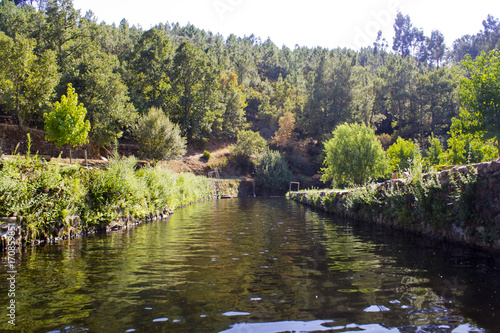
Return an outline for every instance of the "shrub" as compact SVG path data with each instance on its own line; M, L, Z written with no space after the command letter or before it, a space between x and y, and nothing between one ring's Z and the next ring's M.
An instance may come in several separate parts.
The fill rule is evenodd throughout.
M384 134L377 135L377 139L381 142L382 146L385 149L383 150L387 150L391 144L392 140L392 136L386 133L382 133Z
M436 166L442 164L443 145L439 139L439 138L434 137L434 135L430 135L432 136L429 136L428 141L430 145L426 152L425 162L428 167L432 166Z
M262 155L257 159L256 168L256 178L262 186L275 192L281 190L279 189L285 190L292 177L292 174L288 167L288 164L285 158L277 151L266 149Z
M265 139L261 137L259 133L249 130L244 130L239 132L238 132L236 145L233 147L232 154L235 155L240 155L249 156L261 153L266 147L267 143Z
M399 170L405 170L409 169L412 162L413 161L421 158L420 148L415 142L408 140L399 137L395 143L391 145L387 151L387 156L389 160L389 166L388 173L392 173L394 169Z
M451 136L448 140L448 149L441 155L445 163L457 165L458 164L465 164L490 161L498 158L498 151L494 144L494 140L491 139L485 142L483 136L478 134L464 134L458 131L451 131Z
M230 156L230 160L236 164L239 169L243 172L251 173L254 169L254 165L251 159L252 156L259 154L267 147L267 143L265 139L261 137L258 132L254 132L250 130L245 130L238 132L238 139L236 144L232 147Z
M168 160L178 158L186 153L186 139L181 136L181 132L178 125L172 123L162 110L157 108L151 108L148 113L140 118L134 130L134 134L138 142L142 149L142 157L157 160Z
M209 151L205 150L204 151L202 155L202 159L203 157L207 162L211 157L211 153Z
M325 143L325 150L326 156L324 162L325 167L322 170L323 175L321 179L324 182L332 181L332 185L339 184L337 185L346 186L352 184L364 184L368 179L381 177L385 173L387 166L385 153L373 130L363 124L344 124L337 127L333 133L333 138Z
M101 228L106 227L119 217L130 215L141 218L148 213L169 207L176 208L199 200L213 198L212 180L191 174L178 174L172 171L155 168L146 168L135 172L136 158L111 158L108 169L84 169L77 165L63 166L58 164L42 162L35 158L29 160L19 157L11 160L0 160L0 216L21 218L26 228L26 236L28 240L57 236L61 226L66 226L65 233L71 230L78 232L88 228ZM75 224L74 216L80 218L79 224Z

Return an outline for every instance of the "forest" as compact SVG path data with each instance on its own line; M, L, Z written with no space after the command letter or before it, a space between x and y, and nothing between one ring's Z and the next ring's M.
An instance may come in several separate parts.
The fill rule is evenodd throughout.
M181 137L176 143L202 146L213 140L235 143L239 137L255 132L288 159L291 165L310 173L318 173L323 157L324 143L332 138L334 129L345 123L360 123L372 129L384 148L403 142L416 144L425 156L435 154L433 164L457 164L499 157L494 138L478 131L472 136L464 136L467 125L464 104L463 80L468 78L477 59L493 59L500 45L500 20L490 15L482 22L484 29L475 34L462 36L447 47L442 33L436 30L426 37L423 30L413 25L409 16L399 12L394 23L395 36L392 41L379 34L373 45L358 50L297 47L276 46L270 39L264 41L253 35L224 37L191 25L161 23L148 30L129 24L125 17L118 25L99 22L92 12L80 13L70 0L2 1L0 5L0 114L5 121L38 129L50 129L48 114L73 96L86 108L85 125L91 143L102 147L124 140L133 140L146 147L152 136L139 134L153 127L154 121L163 117L171 131L177 131ZM301 145L308 148L310 161L293 161L293 149ZM179 149L177 154L167 154L169 159L186 151ZM63 143L79 143L71 140Z

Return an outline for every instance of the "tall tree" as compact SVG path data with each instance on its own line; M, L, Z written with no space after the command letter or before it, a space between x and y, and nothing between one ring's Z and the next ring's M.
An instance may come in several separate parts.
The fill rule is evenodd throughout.
M44 22L44 15L43 11L36 11L36 9L28 4L21 6L16 6L12 1L0 1L0 31L2 31L9 37L13 38L17 35L22 35L29 38L36 38L40 26L43 26Z
M136 108L142 113L153 107L160 108L166 111L170 104L170 99L169 90L171 87L171 82L170 75L174 54L172 43L168 37L162 32L155 28L153 28L142 34L128 60L128 71L126 74L126 80L130 89L131 98Z
M444 36L441 32L437 30L433 30L430 39L428 40L429 60L434 63L435 63L437 68L439 68L444 58L446 50L446 46L444 42Z
M46 51L39 58L34 54L35 40L26 38L20 35L14 40L13 40L0 31L0 104L3 104L6 110L15 115L20 126L37 116L41 116L43 109L48 106L59 78L54 52Z
M90 122L92 126L91 137L93 142L99 146L105 146L110 144L122 136L123 129L133 123L136 118L136 114L135 109L129 100L127 87L123 82L119 74L115 70L119 64L115 56L108 55L100 50L100 46L95 42L92 51L84 55L75 69L66 75L62 81L72 83L79 96L81 101L87 109L87 118Z
M410 19L409 15L404 16L401 12L398 12L393 26L395 31L395 35L393 39L393 50L397 52L403 56L408 56L414 54L419 48L425 40L423 33L423 31L413 26Z
M91 40L95 39L98 32L97 25L80 15L80 11L74 8L72 0L49 0L45 9L46 24L40 27L39 38L38 37L39 44L42 49L50 49L57 52L57 61L59 66L62 71L69 69L73 60L78 58L83 54L87 52L86 47Z
M416 92L418 100L418 113L421 119L420 123L421 131L428 135L432 133L439 135L447 135L452 118L458 115L459 107L459 100L458 91L460 74L456 67L441 67L439 69L418 75L416 85Z
M174 59L171 77L172 83L170 94L174 98L168 110L171 117L174 122L180 125L183 135L187 137L188 141L197 140L206 140L211 131L213 123L222 115L222 106L219 101L217 90L219 72L207 58L206 54L188 42L183 42L177 49Z
M460 97L462 102L463 107L460 112L460 118L468 124L464 131L471 133L484 133L486 138L496 138L498 143L500 136L500 52L495 50L488 53L483 53L474 60L470 56L466 56L466 60L462 64L466 71L466 76L461 83Z
M405 137L413 135L418 131L418 122L421 121L421 116L417 111L417 101L416 86L419 70L417 62L413 57L395 57L389 59L380 74L383 79L386 86L387 94L387 100L386 105L391 116L392 120L391 128L399 132L398 134Z
M243 126L245 122L245 112L244 108L247 106L246 97L242 90L244 89L244 85L238 85L237 76L235 73L231 72L226 75L224 75L220 78L219 83L220 101L222 105L222 115L215 120L213 129L216 136L224 138L236 138L236 134Z
M307 134L312 137L320 139L324 136L329 134L337 125L350 119L352 112L352 103L351 77L353 60L350 56L334 50L332 55L324 56L319 65L317 71L309 100L305 106L299 123L303 127Z
M488 52L492 50L500 48L500 20L496 18L495 19L492 15L488 15L486 19L482 22L484 29L481 34L482 45L481 50L482 51Z

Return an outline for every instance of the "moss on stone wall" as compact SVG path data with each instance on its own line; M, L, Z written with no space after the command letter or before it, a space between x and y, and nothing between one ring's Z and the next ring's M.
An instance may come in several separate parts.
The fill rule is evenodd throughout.
M500 250L500 160L491 162L458 167L438 173L424 174L413 174L407 179L392 180L360 188L341 191L312 191L292 192L288 194L289 198L335 214L360 220L378 223L423 234L442 239L456 241L489 249Z

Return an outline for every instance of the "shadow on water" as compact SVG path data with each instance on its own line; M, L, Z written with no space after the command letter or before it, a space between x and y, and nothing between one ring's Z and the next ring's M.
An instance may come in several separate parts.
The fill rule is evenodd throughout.
M360 332L496 332L500 306L499 258L495 255L455 245L436 242L413 235L359 222L339 220L281 198L277 199L232 199L199 203L179 210L165 221L159 221L133 229L51 245L23 249L19 255L16 282L16 329L21 332L225 332ZM5 310L8 300L6 291L0 295L0 307ZM10 329L6 321L0 323L0 328Z

